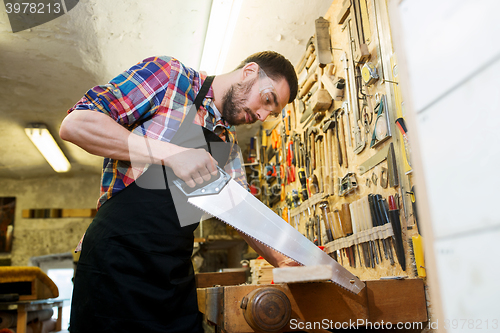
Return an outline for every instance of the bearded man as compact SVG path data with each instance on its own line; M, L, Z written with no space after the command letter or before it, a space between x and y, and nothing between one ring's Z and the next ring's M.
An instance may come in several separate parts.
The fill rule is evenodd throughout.
M297 78L292 64L277 52L267 51L250 55L233 71L213 78L186 66L173 57L154 57L145 59L106 84L90 89L78 103L70 109L61 126L60 137L77 145L92 154L104 157L98 212L78 247L81 252L75 275L70 324L71 333L122 332L202 332L201 317L197 305L195 282L191 260L195 230L199 221L177 210L169 186L140 186L157 182L155 171L169 171L182 180L190 187L209 181L217 172L217 166L222 168L243 186L248 186L236 142L234 126L263 121L269 116L278 116L285 105L295 99L297 92ZM194 127L202 128L207 142L226 142L229 146L228 153L218 158L205 149L182 145L179 139ZM275 267L295 264L292 260L242 234L246 241Z

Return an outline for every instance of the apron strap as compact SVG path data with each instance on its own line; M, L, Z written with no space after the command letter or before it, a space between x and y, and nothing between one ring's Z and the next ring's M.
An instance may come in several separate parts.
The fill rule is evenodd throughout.
M177 132L181 131L182 128L191 125L191 124L194 120L197 113L203 101L211 86L214 76L208 76L203 83L195 99L194 103L196 108L195 112L189 112L189 109L185 118L182 122L180 127Z

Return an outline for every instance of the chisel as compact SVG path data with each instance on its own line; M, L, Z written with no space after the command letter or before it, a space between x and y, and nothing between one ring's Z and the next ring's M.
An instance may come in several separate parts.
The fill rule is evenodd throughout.
M379 211L381 216L381 220L383 225L389 223L390 223L387 201L380 196L382 195L378 195L376 196L378 203ZM394 265L394 260L391 245L391 238L387 238L382 241L386 241L386 247L391 265Z
M353 234L356 234L359 230L357 215L356 216L357 213L354 207L354 203L350 203L349 206L350 213L353 230ZM361 256L361 254L359 248L359 244L356 244L356 247L358 255L359 262L360 266L362 265Z
M400 220L399 213L399 209L397 209L393 195L389 196L389 204L388 202L389 209L389 216L394 233L394 237L396 248L396 254L399 262L403 270L406 271L406 263L404 247L402 236Z
M342 204L341 214L342 226L344 230L345 236L349 236L353 234L353 228L349 205L348 203L343 203L345 204ZM349 254L352 261L352 267L356 268L356 261L355 250L354 245L349 247Z

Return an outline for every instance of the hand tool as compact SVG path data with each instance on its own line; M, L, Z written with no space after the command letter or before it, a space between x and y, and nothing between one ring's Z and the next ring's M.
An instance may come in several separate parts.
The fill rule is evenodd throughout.
M382 198L380 194L377 194L373 195L369 194L369 200L370 206L373 211L371 216L375 216L376 225L381 227L384 223L381 208L380 210L379 202ZM385 239L381 239L382 244L385 258L389 259L388 251L387 246ZM380 249L380 242L378 239L377 242L379 246L379 251ZM381 260L382 262L382 254L380 253L379 252ZM371 200L370 198L371 195Z
M366 85L370 85L374 83L379 79L379 74L378 76L377 70L374 64L370 62L366 62L363 66L361 70L362 77L364 82Z
M343 109L340 109L339 118L338 116L339 136L339 142L343 156L343 166L348 169L348 164L347 151L345 137L344 131L343 116Z
M393 143L394 142L390 142L387 156L388 174L388 179L390 187L395 187L399 186L399 181L397 167L395 153Z
M369 208L368 199L367 195L359 200L360 215L362 216L361 221L363 230L368 230L372 227L371 224L371 216ZM377 252L375 248L375 245L372 240L369 240L367 246L369 251L370 257L370 263L372 268L375 268L375 263L379 263Z
M321 160L322 180L323 180L322 185L323 192L324 194L328 194L329 188L329 177L327 180L328 171L327 169L328 165L327 158L328 154L327 147L327 141L326 132L323 136L323 140L320 141L320 148Z
M387 204L386 200L382 198L383 197L379 194L376 195L376 200L378 207L379 214L381 219L381 223L382 225L390 223L390 221L387 208L386 209ZM388 256L390 261L391 266L395 264L391 246L391 238L384 239L383 242L385 242L386 248L388 252Z
M342 203L341 214L341 218L343 230L345 235L347 236L351 236L354 232L353 233L353 228L350 211L348 203L344 203L343 205ZM348 248L349 254L351 261L352 267L356 268L356 257L355 253L356 253L354 245Z
M322 215L317 215L318 220L319 219L321 226L321 236L322 241L321 243L323 246L330 242L330 241L327 235L327 224L323 213L320 214Z
M315 215L316 222L315 227L317 242L316 240L316 245L320 246L325 244L322 241L322 232L321 223L320 219L318 215Z
M316 57L315 53L312 53L309 57L306 63L305 68L309 70L312 66L316 59Z
M341 101L343 99L345 86L346 83L344 78L340 77L335 81L335 78L332 72L336 67L332 64L328 64L325 69L321 77L321 82L332 98L337 101Z
M423 237L419 234L416 236L412 236L412 242L413 252L418 278L422 278L426 277L426 273L424 255L423 241Z
M335 194L334 181L335 178L334 171L337 168L334 168L334 147L335 143L334 140L335 120L331 117L324 123L323 130L326 134L326 140L328 147L328 155L327 180L329 189L328 194L331 195Z
M371 141L370 148L376 147L383 142L392 136L389 124L388 112L386 112L386 108L387 104L386 95L382 95L380 100L375 109L377 113Z
M361 140L361 130L358 123L359 121L359 109L357 97L357 91L355 83L354 70L353 65L348 64L353 62L348 58L346 53L344 52L341 59L344 65L345 74L348 85L348 88L346 89L347 97L347 104L346 104L348 112L351 111L354 115L355 122L353 131L354 137L354 151L357 155L364 149L366 144L365 141Z
M304 69L308 59L309 59L309 57L314 51L314 36L312 36L309 40L306 46L306 50L301 59L296 67L297 68L297 72L299 73Z
M353 233L354 234L358 233L359 231L358 219L357 215L357 211L354 206L354 203L349 203L348 206L350 213L350 217L352 225ZM360 268L362 265L361 254L358 243L356 243L356 248L358 255L359 262ZM365 254L362 255L365 257Z
M416 199L415 189L414 185L409 193L411 199L412 205L413 216L417 226L417 230L418 234L416 236L412 236L413 255L415 260L415 263L417 271L417 275L421 278L426 277L425 263L424 258L423 238L421 235L421 231L420 226L418 220L418 215Z
M310 178L309 179L309 186L311 194L312 195L319 193L319 186L317 177L315 174L311 174Z
M319 132L318 128L314 127L309 127L307 131L308 137L309 139L310 137L310 141L309 148L310 146L311 157L312 169L316 169L315 147L315 137L318 133Z
M349 109L348 102L343 102L342 107L343 110L345 115L347 131L346 130L346 135L348 139L349 145L349 147L352 147L351 130L349 115Z
M331 120L328 120L323 123L322 129L323 133L325 139L323 145L324 149L324 153L325 159L323 160L324 174L325 192L329 194L331 193L330 182L331 176L332 178L331 172L333 168L331 166L331 150L329 137L328 132L329 134L329 128L331 124Z
M312 112L315 113L324 111L328 110L333 103L333 99L332 98L328 92L323 86L320 82L320 86L312 96L311 95L310 101L311 109L312 107Z
M408 164L411 168L411 151L409 143L409 141L407 133L407 129L403 118L398 118L396 121L396 125L400 131L403 137L404 146L405 148L405 152Z
M343 163L343 155L341 149L340 140L340 136L339 132L340 132L338 121L338 117L337 116L338 110L335 110L333 116L335 135L336 142L335 143L337 157L337 161L340 167Z
M342 211L338 209L335 209L333 213L334 213L334 226L336 229L337 234L339 234L339 238L345 237L349 235L345 232L350 230L352 235L352 226L347 226L347 221L346 221L342 219ZM354 267L354 262L353 253L351 247L347 247L349 248L345 248L341 249L341 253L342 251L346 257L347 256L349 263L350 267Z
M325 223L325 228L328 241L330 242L334 240L331 228L331 222L329 221L328 212L327 213L328 206L327 202L320 202L319 207L321 209Z
M350 193L356 189L358 187L356 178L355 173L349 172L343 177L343 178L339 180L339 191L338 195L340 196L344 196Z
M389 197L389 204L388 202L389 210L389 216L393 229L396 248L396 254L399 262L403 271L406 271L406 262L404 246L402 236L400 220L399 215L399 209L397 209L395 203L394 198L391 194Z
M352 3L352 8L350 16L347 20L347 24L349 28L351 40L351 45L353 52L354 57L353 60L358 63L364 63L370 58L370 54L366 43L363 31L363 25L360 4L360 0L353 0Z
M299 98L303 98L310 90L314 84L314 83L318 81L318 76L316 73L312 73L306 81L300 90L297 97Z
M357 231L360 232L365 230L364 223L364 218L363 211L361 207L361 199L358 199L351 204L352 210L354 214L350 215L355 217ZM363 252L364 263L367 268L372 266L371 262L374 260L371 254L370 247L368 242L363 242L361 245Z
M298 175L301 185L301 190L302 200L304 201L308 199L309 197L307 191L307 187L305 171L302 167L298 171Z
M368 195L362 199L367 220L366 222L368 223L369 229L378 226L377 220L375 214L375 212L372 212L372 206L370 203L371 199L371 195ZM378 266L382 260L382 253L380 250L380 244L378 243L378 239L371 241L372 244L375 257L375 262L376 260ZM380 261L379 258L379 253L380 255Z
M314 38L315 45L315 49L319 66L321 68L325 67L328 64L333 62L331 48L331 38L329 30L330 28L330 22L322 17L320 17L315 20L315 40Z
M385 160L386 160L390 145L386 145L386 146L382 148L376 153L371 157L364 162L360 164L358 168L360 176L361 175L362 175L373 168L377 165Z
M316 142L316 164L318 172L319 179L317 180L321 180L320 187L320 192L324 192L324 185L323 168L322 164L323 160L324 160L322 156L323 154L322 144L323 138L323 136L324 135L320 134L315 137Z

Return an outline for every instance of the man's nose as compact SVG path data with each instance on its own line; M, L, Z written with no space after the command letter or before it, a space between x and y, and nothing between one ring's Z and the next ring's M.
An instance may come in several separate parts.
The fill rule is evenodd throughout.
M256 113L258 120L262 121L263 122L268 117L271 112L263 108L260 108Z

